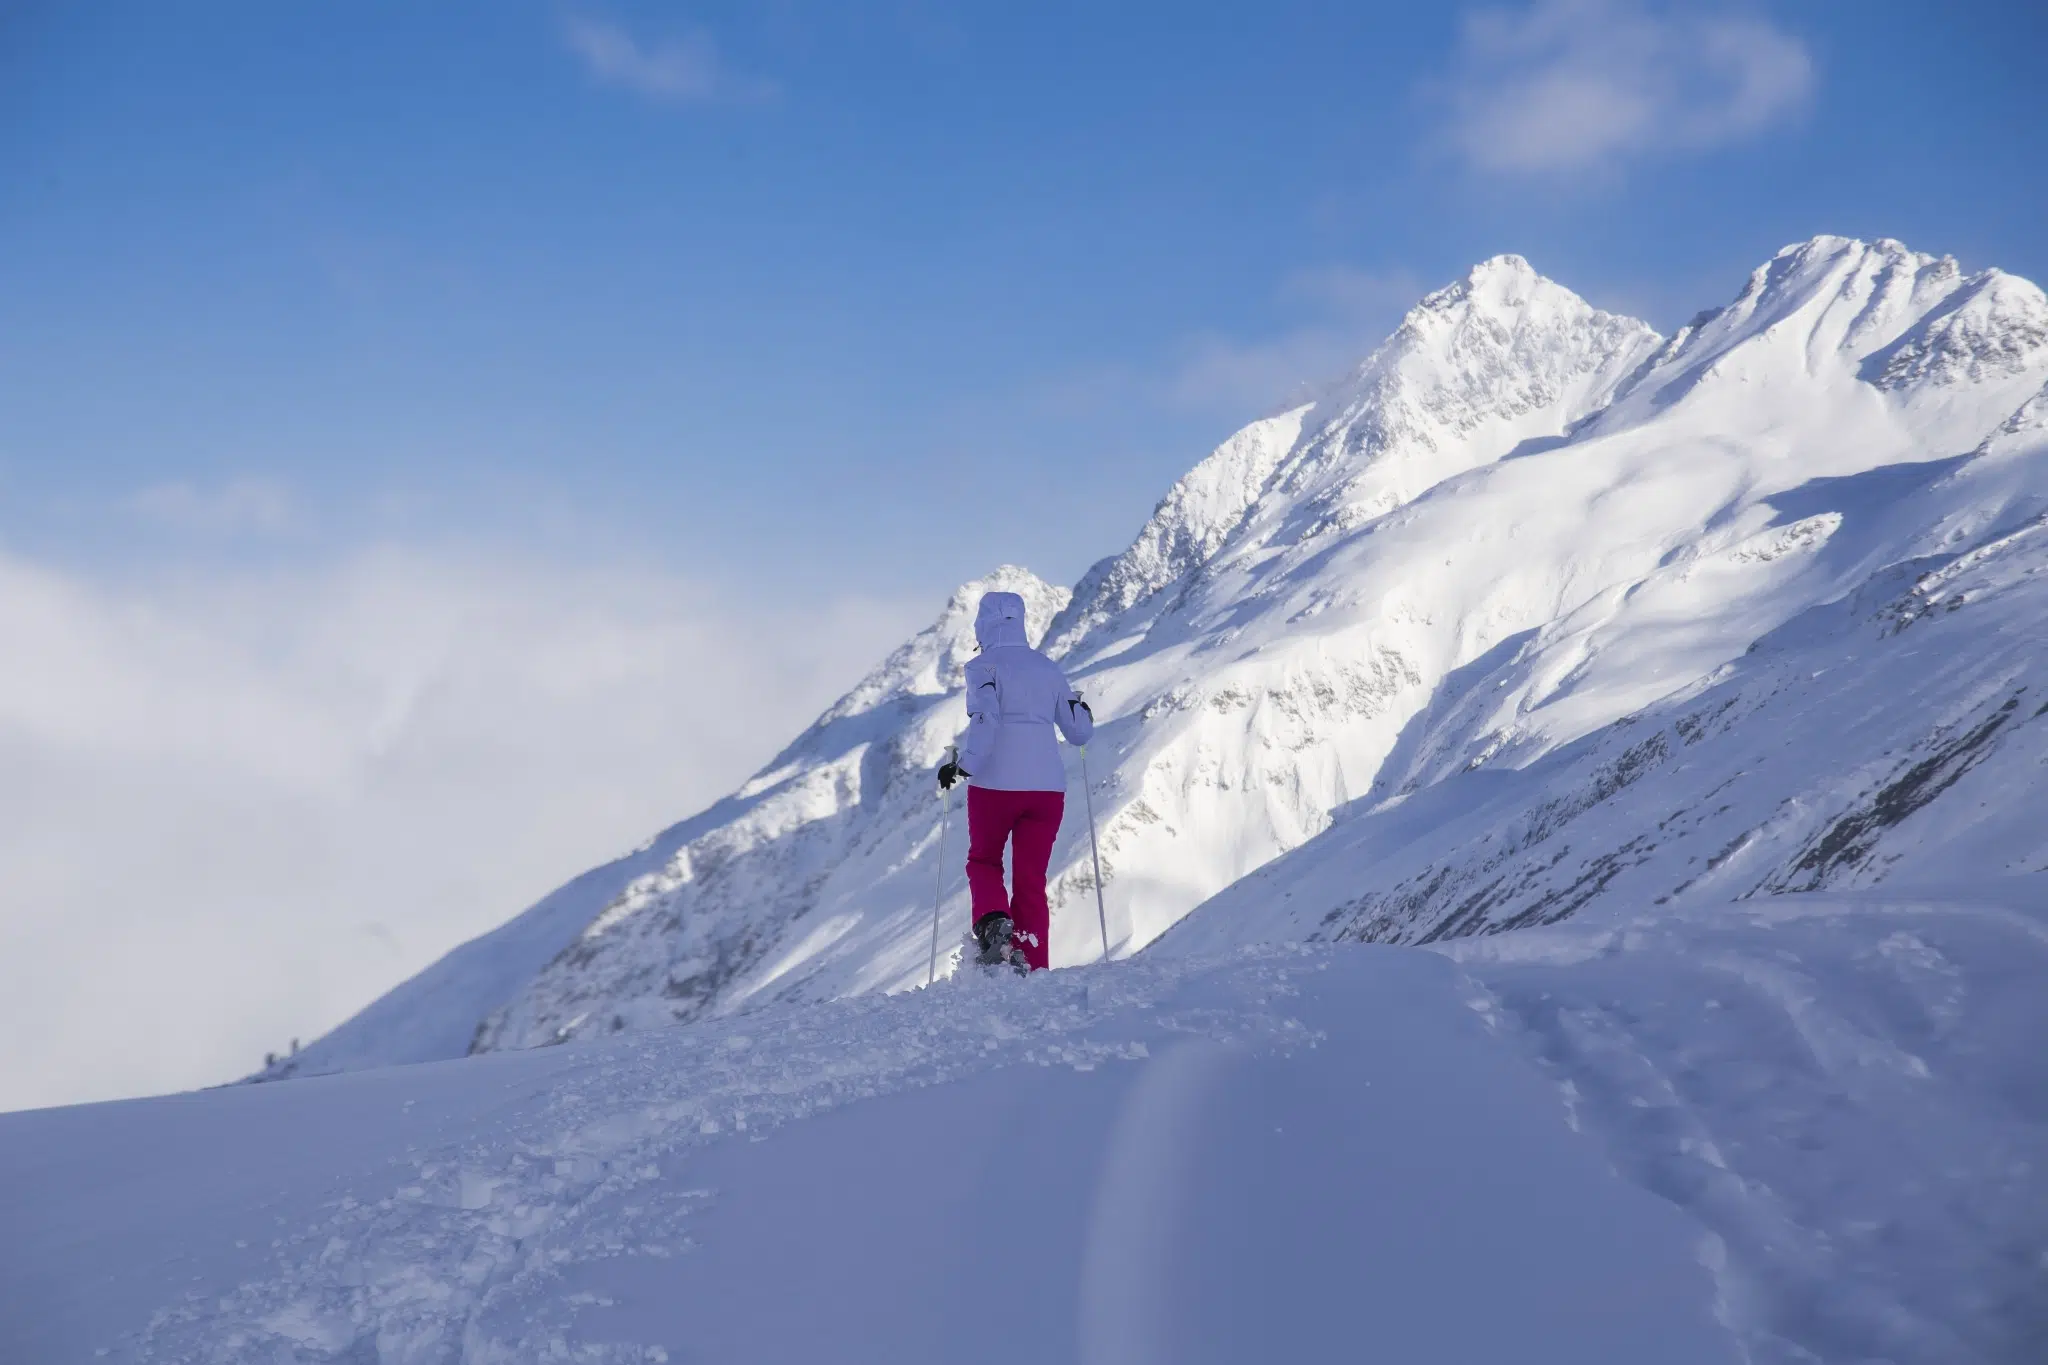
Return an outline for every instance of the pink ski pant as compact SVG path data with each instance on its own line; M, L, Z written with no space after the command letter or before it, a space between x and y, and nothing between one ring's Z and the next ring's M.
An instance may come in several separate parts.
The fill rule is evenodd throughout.
M967 799L969 840L966 868L974 918L977 922L989 914L1007 913L1014 922L1014 939L1034 969L1047 968L1049 948L1049 911L1045 880L1052 849L1063 815L1063 791L1003 790L970 786ZM1006 894L1004 882L1004 844L1011 844L1011 890Z

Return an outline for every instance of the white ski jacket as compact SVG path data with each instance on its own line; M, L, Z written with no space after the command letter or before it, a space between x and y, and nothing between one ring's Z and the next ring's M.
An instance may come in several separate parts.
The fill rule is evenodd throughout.
M968 726L957 763L971 785L998 790L1065 791L1066 780L1054 730L1076 745L1085 744L1093 730L1093 716L1070 687L1060 667L1026 642L1024 600L1012 592L989 592L979 602L975 631L982 652L966 665Z

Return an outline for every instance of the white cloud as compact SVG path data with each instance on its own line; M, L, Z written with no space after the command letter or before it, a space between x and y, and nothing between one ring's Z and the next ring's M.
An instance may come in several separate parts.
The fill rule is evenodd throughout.
M1579 173L1611 168L1634 156L1708 149L1758 134L1792 116L1810 96L1815 80L1812 61L1803 42L1762 19L1700 6L1667 9L1633 0L1540 0L1525 10L1486 9L1467 15L1450 77L1440 91L1449 109L1448 141L1475 169L1518 174Z
M288 576L242 571L116 587L0 556L0 1037L0 1109L180 1088L230 1079L257 1066L264 1051L322 1031L450 946L505 919L563 879L624 849L735 785L918 623L924 608L839 597L802 609L752 610L670 576L386 550Z
M147 521L167 529L201 535L280 534L290 529L295 515L292 500L285 487L265 479L234 479L216 488L203 488L183 481L153 486L135 495L129 506Z
M724 64L711 37L701 32L685 33L660 42L644 43L615 22L586 15L569 17L565 26L565 40L595 79L657 101L673 103L752 102L771 97L777 92L773 82L736 73Z
M1249 339L1207 335L1191 339L1170 385L1171 400L1183 406L1213 408L1234 414L1274 409L1309 396L1319 386L1350 371L1392 332L1405 312L1425 291L1406 273L1379 274L1343 265L1297 272L1282 282L1279 297L1310 315L1308 321L1268 336Z

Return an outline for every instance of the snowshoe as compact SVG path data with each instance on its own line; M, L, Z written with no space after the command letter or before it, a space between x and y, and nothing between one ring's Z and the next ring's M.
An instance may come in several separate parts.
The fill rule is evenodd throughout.
M972 959L977 966L994 969L1007 966L1021 975L1030 972L1029 963L1013 938L1014 924L1007 914L991 914L976 921L973 927L977 951Z

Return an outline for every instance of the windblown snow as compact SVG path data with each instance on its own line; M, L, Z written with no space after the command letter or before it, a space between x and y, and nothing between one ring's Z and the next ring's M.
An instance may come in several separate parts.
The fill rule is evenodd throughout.
M218 1216L174 1275L181 1218L92 1207L79 1258L124 1227L158 1250L45 1321L45 1341L152 1361L1321 1359L1370 1335L1397 1360L2037 1361L2048 1334L2048 994L2048 299L2028 281L1879 242L1824 237L1787 248L1672 337L1592 306L1509 255L1422 299L1383 346L1312 402L1247 425L1172 487L1130 545L1063 589L1009 565L972 584L733 794L435 965L260 1079L367 1074L0 1120L0 1148L52 1190L102 1181L144 1142L187 1141ZM948 818L930 774L958 730L974 603L989 588L1015 590L1100 721L1088 753L1113 958L1103 965L1087 831L1075 800L1053 860L1053 963L1071 973L925 986L935 887L950 979L967 921L959 808ZM1000 1256L1048 1315L994 1341L975 1333L976 1264ZM273 1157L199 1138L231 1111L307 1155L269 1185ZM8 1265L17 1313L71 1262ZM969 1197L997 1161L1006 1231L998 1238ZM55 1212L25 1192L0 1217L53 1238ZM779 1310L789 1276L804 1277L826 1325Z

